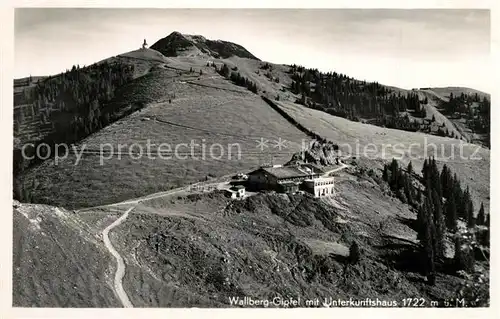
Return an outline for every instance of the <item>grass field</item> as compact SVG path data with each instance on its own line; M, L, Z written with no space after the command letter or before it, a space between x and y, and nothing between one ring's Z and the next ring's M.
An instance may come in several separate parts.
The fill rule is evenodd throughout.
M39 184L33 193L37 201L70 207L92 206L114 202L196 182L210 176L217 176L244 171L267 162L281 164L289 160L292 154L300 150L303 139L308 140L307 136L290 124L271 108L257 95L229 83L213 72L206 71L200 78L189 74L177 75L175 70L167 69L155 71L139 79L141 84L126 92L124 98L130 103L148 98L149 103L144 109L122 119L83 140L79 147L99 151L102 144L105 151L113 148L115 156L100 163L100 157L95 154L86 153L75 167L76 155L71 155L56 164L54 159L46 161L26 174L26 184L35 178ZM159 145L163 143L169 144L173 153L177 144L180 158L159 158L157 151L168 149ZM136 160L128 155L130 148L135 155L139 147L128 148L134 144L141 145L144 150L143 158ZM269 141L266 148L261 151L256 142L262 138ZM281 150L274 144L280 139L288 141ZM152 158L146 158L148 139L151 146ZM189 147L191 141L199 145L194 147L194 158ZM117 157L119 143L123 145L121 158ZM206 159L202 158L202 144L205 145ZM210 146L213 151L214 159L210 155Z

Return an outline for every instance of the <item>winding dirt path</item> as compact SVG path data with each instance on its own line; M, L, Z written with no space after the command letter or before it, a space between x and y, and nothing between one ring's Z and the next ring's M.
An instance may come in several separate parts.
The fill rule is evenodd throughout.
M129 214L134 208L134 207L128 209L124 214L103 230L102 234L104 243L106 247L115 258L117 262L117 269L115 274L114 283L114 289L122 304L126 308L133 308L133 306L128 297L128 296L123 287L122 282L125 272L125 264L123 259L113 246L109 238L109 234L110 230L119 225L127 218Z

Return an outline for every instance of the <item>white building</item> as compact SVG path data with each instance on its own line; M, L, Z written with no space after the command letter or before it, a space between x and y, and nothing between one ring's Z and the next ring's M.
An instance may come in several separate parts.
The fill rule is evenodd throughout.
M327 197L335 195L334 182L334 177L317 177L319 178L308 179L304 180L303 185L306 190L311 193L316 197Z
M245 187L241 185L238 185L234 187L233 188L237 195L236 196L236 197L241 198L245 196Z
M237 186L232 187L229 189L224 189L223 191L232 199L240 198L244 198L245 196L245 187L241 185L237 185Z

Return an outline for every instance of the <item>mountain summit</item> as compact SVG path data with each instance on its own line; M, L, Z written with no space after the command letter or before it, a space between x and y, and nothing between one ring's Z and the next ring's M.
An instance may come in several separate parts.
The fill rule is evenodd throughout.
M216 58L227 58L234 56L261 61L242 46L234 43L220 40L210 40L200 35L188 35L175 31L166 37L159 40L151 46L151 48L160 52L166 56L177 56L181 55L188 56L198 56L207 55Z

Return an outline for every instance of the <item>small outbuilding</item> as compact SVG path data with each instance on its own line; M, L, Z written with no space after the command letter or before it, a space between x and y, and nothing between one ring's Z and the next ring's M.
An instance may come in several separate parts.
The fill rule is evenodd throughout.
M241 185L238 185L230 188L236 192L236 197L241 198L245 196L245 187Z
M226 195L232 199L240 198L244 198L246 193L245 192L245 187L241 185L237 185L228 189L224 189L223 191Z

